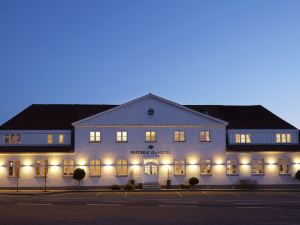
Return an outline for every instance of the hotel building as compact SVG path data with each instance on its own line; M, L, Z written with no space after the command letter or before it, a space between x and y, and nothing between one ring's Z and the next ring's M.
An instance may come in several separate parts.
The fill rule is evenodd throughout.
M79 167L85 169L86 175L82 182L82 186L93 187L109 186L113 184L123 185L134 179L136 183L159 183L165 186L167 178L171 180L172 185L187 183L190 177L196 177L200 180L199 185L226 185L231 186L239 183L241 179L250 179L256 181L260 185L294 185L299 182L293 177L300 168L300 155L299 130L260 105L250 106L196 105L181 105L151 94L144 96L121 105L32 105L5 123L0 128L0 188L16 187L16 180L20 187L43 187L45 174L47 174L47 187L68 187L78 185L72 178L74 169Z

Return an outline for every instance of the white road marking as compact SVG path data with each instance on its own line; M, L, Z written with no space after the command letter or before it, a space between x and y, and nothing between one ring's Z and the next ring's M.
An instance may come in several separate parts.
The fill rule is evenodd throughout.
M125 192L125 199L127 196L128 192Z
M202 192L200 192L206 195L207 196L211 197L212 195L204 191Z
M178 196L182 197L182 194L178 192L176 192Z
M54 204L48 203L18 203L18 205L31 205L44 206L49 206Z
M120 204L112 204L98 203L87 203L86 206L115 206L119 207L123 205Z
M271 196L267 194L262 192L258 192L256 193L262 195L266 197L270 197Z
M158 207L182 207L191 208L195 208L199 206L195 206L181 205L158 205Z
M266 209L280 209L276 207L258 207L260 206L256 207L252 206L253 207L249 206L249 207L244 206L242 207L237 207L235 208L239 208L243 209L241 208L248 209L263 209L261 208Z
M233 192L228 192L231 194L238 197L240 197L242 196L238 194Z
M100 192L96 194L97 197L101 195L102 193L101 194Z

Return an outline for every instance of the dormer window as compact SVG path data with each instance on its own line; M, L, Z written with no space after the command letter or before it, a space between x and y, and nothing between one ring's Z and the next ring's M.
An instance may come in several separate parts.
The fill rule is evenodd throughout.
M53 135L52 134L48 134L47 139L47 143L49 144L53 144Z
M241 144L246 143L251 143L251 135L249 134L236 134L235 137L235 143L243 143Z
M21 144L21 135L19 134L5 134L5 144Z
M290 143L292 142L291 138L291 134L289 133L277 133L276 136L276 143Z

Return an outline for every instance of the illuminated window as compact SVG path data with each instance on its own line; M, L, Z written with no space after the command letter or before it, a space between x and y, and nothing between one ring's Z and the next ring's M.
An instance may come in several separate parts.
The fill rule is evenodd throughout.
M128 174L128 165L127 160L121 159L119 159L118 161L117 159L116 175L119 176L127 176Z
M249 134L236 134L235 137L235 143L251 143L251 135Z
M174 131L174 141L177 142L184 142L185 140L185 131Z
M64 134L59 134L59 144L64 144Z
M200 167L201 166L200 174L203 175L211 175L211 160L201 160L200 164L201 163Z
M226 174L229 175L237 175L238 173L238 161L236 160L227 160L226 170Z
M185 160L176 160L174 161L175 167L175 175L180 176L185 175Z
M127 131L119 131L117 132L116 141L119 142L127 142Z
M101 135L100 131L91 131L90 134L90 139L89 137L90 141L91 142L100 142L101 140Z
M47 139L47 143L49 144L53 144L53 135L52 134L48 134Z
M290 143L292 142L291 135L290 133L277 133L276 136L276 143Z
M90 160L90 176L100 176L101 174L101 168L100 168L101 166L99 158L98 160Z
M43 177L47 175L48 173L48 160L46 159L42 159L44 160L37 160L36 163L36 176L41 176Z
M211 140L211 136L209 131L200 131L200 142L210 142Z
M19 134L5 134L5 144L21 144L21 135Z
M12 160L8 161L8 176L11 177L19 177L20 175L20 161L18 160Z
M63 170L64 172L64 176L73 176L74 171L75 167L75 161L71 159L69 160L64 160L63 162L64 170Z
M290 174L290 160L288 159L279 159L279 174L281 175Z
M145 139L146 137L146 142L155 142L156 140L156 131L146 131L145 137L146 135Z
M252 174L257 175L263 175L264 173L264 160L262 159L255 159L257 160L253 160L252 163Z

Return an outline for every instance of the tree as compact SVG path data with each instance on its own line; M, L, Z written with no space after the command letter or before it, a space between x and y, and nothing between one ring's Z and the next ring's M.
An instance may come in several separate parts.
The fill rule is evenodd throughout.
M295 178L300 181L300 171L299 169L295 175Z
M80 183L83 178L84 178L86 174L84 170L85 169L80 168L76 168L73 174L73 179L77 180L79 182L79 186L80 188Z
M189 184L193 186L199 183L199 179L195 177L191 177L189 180Z

